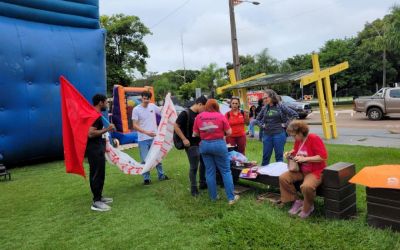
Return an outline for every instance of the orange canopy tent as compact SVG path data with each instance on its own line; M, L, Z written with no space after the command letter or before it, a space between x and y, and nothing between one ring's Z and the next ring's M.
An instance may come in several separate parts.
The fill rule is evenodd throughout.
M351 179L348 181L351 183L358 184L373 188L383 188L396 189L400 189L400 165L382 165L378 166L365 167L359 172Z

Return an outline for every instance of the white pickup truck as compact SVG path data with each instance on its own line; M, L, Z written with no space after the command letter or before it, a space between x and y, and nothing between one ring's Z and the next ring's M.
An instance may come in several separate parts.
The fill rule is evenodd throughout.
M374 95L366 97L361 97L354 99L354 110L358 112L365 112L370 120L380 120L385 116L389 116L394 113L400 113L400 86L395 88L383 88L378 91Z

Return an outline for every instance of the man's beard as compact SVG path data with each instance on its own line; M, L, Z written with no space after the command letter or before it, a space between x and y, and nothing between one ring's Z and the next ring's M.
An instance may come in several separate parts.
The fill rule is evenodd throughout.
M108 110L107 109L106 107L101 107L101 111L103 112Z

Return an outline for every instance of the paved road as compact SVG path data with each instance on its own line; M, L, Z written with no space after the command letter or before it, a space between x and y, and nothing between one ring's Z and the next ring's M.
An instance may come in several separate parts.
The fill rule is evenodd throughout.
M393 147L400 148L400 117L399 115L378 121L371 121L362 113L357 113L351 110L341 110L335 112L335 116L337 123L339 137L337 139L325 140L326 143L337 144L359 145L379 147ZM317 110L304 120L311 124L321 123L320 114ZM323 138L322 125L310 125L311 132L319 134Z
M351 110L341 110L335 112L339 137L336 139L325 140L325 143L330 144L337 144L358 145L378 147L391 147L400 148L400 115L378 121L370 121L364 114L355 112ZM324 139L321 123L320 115L319 111L315 111L304 120L305 121L310 124L310 131L317 134Z

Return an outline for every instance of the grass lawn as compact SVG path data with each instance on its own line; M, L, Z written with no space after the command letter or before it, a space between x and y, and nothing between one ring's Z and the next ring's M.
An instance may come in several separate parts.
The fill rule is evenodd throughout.
M222 199L213 204L204 191L199 198L192 198L189 193L188 184L188 165L186 155L181 151L173 150L164 162L164 168L172 180L158 183L153 172L153 185L143 187L141 176L128 176L123 174L115 167L107 164L107 173L104 194L114 198L112 212L102 213L90 211L91 197L88 181L76 175L65 174L64 166L62 161L12 169L13 181L0 183L1 204L0 209L0 249L7 249L155 249L296 249L400 249L400 233L371 228L366 223L365 187L357 187L357 201L358 217L353 220L329 220L322 217L323 201L319 198L317 202L317 210L313 217L305 221L289 217L286 210L275 207L268 203L257 203L256 195L265 191L264 187L243 194L240 201L231 208L227 203L223 190L219 190ZM328 145L329 164L339 161L355 162L358 170L364 166L400 162L400 153L398 149L377 148L357 146ZM261 157L261 144L253 139L248 144L247 152L250 159L259 161ZM128 152L138 158L137 148ZM293 144L287 144L288 149Z

